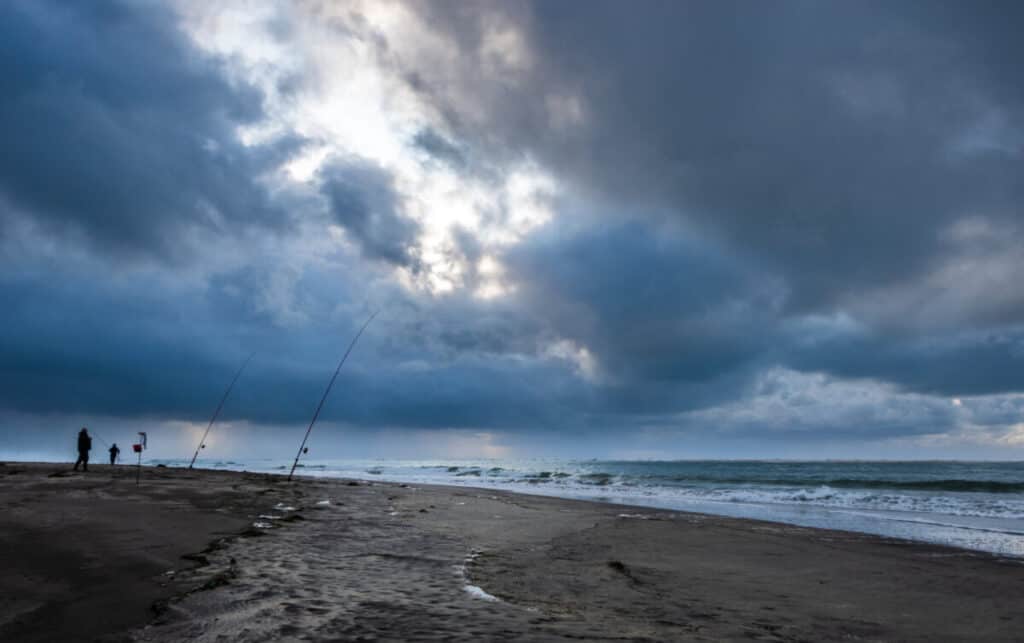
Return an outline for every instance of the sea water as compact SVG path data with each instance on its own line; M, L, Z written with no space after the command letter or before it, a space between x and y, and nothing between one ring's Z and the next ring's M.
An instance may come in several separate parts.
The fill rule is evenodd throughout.
M355 478L492 488L536 494L775 521L797 525L854 531L1024 557L1024 462L875 461L611 461L535 460L438 460L424 461L308 460L296 471L302 475ZM260 460L234 462L212 460L198 463L203 467L272 472L287 471L291 462ZM187 465L186 461L159 461L170 466Z

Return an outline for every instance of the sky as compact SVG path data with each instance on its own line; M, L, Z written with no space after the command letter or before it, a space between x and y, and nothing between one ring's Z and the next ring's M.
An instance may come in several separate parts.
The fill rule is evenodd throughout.
M231 377L250 354L255 355L228 399L204 454L211 458L292 456L345 347L371 313L380 311L343 368L310 441L310 457L490 458L914 458L1021 459L1024 455L1024 102L1022 7L1013 2L531 2L105 1L12 0L0 4L0 270L0 457L71 457L78 427L126 447L137 431L149 431L152 457L189 457Z

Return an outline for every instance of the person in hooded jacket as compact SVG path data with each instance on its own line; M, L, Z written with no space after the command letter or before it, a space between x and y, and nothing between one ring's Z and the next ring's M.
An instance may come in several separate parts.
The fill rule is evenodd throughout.
M77 444L78 452L78 458L74 466L74 471L78 470L79 464L83 464L83 471L88 471L89 452L91 449L92 441L85 426L79 431Z

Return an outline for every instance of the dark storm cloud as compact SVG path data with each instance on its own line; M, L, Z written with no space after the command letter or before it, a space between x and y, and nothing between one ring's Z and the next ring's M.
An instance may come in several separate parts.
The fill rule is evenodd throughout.
M330 212L335 221L345 229L368 257L379 259L398 265L411 267L415 260L410 251L415 242L420 227L413 220L404 215L400 199L394 189L391 174L369 162L345 161L332 163L319 171L323 179L321 190L328 202Z
M701 238L629 221L570 233L555 228L535 235L502 257L517 288L514 296L519 308L530 312L531 336L544 342L536 350L559 345L559 340L570 340L565 350L585 350L594 361L590 403L575 410L590 426L631 426L685 411L705 408L736 399L748 391L780 336L777 327L782 297L778 282L750 263Z
M81 235L102 249L128 255L179 255L183 230L198 227L227 233L240 224L277 224L281 217L259 184L259 175L291 146L247 149L234 137L233 128L261 116L261 97L249 88L228 84L218 64L194 51L177 28L177 17L154 3L13 1L0 6L0 125L5 150L0 159L0 222L19 213L57 235Z
M529 309L545 311L560 336L574 338L596 353L604 366L617 376L642 381L704 381L741 367L773 339L764 330L773 317L781 293L773 292L771 280L760 280L750 267L718 250L713 244L635 224L624 224L585 232L569 239L559 235L529 243L509 254L511 274L522 287Z
M997 331L964 331L938 336L890 336L879 333L861 332L845 333L816 340L812 336L796 341L787 357L788 365L806 370L819 370L850 378L876 377L882 373L886 379L899 383L909 390L940 395L963 396L1024 391L1024 328L1018 326Z
M1007 110L1011 125L1021 126L1019 104L1004 88L1023 84L1004 70L1016 38L994 47L985 38L942 19L920 20L949 8L929 4L890 10L890 4L750 3L647 3L642 9L615 2L591 3L585 12L570 3L533 4L532 18L524 23L541 64L520 90L523 101L507 100L509 80L496 85L486 133L468 132L478 138L504 132L501 144L539 152L559 171L567 170L607 198L625 203L657 199L689 219L702 221L785 270L798 286L790 303L797 308L825 305L841 294L925 268L937 257L939 231L960 217L979 212L992 217L1021 216L1020 152L1009 156L990 150L958 151L995 110ZM549 124L539 101L527 98L564 89L577 90L584 98L586 123L575 133L565 134ZM475 38L458 34L471 47L491 23L457 4L450 24L477 31Z
M1013 62L1024 57L1024 44L1006 25L1021 11L1012 2L970 6L957 3L741 3L649 2L640 7L617 2L589 2L585 10L571 3L539 2L519 5L467 6L463 3L416 4L436 27L448 30L464 50L464 64L486 67L484 43L495 25L508 20L525 32L535 64L530 70L481 83L467 108L431 84L430 70L419 70L419 91L444 105L453 132L504 157L514 149L539 158L595 201L656 213L642 216L654 229L676 220L697 227L739 254L751 258L785 284L785 316L828 315L877 290L900 284L908 297L921 297L914 289L958 255L949 230L973 217L1024 243L1018 224L1024 217L1024 84ZM775 348L776 361L846 375L888 379L918 390L986 392L1021 389L1018 343L962 339L997 334L1024 322L1019 308L1000 308L1002 318L993 326L989 302L977 295L955 312L954 326L915 341L881 327L871 330L877 341L833 353ZM643 291L612 294L606 302L579 292L595 308L588 333L603 354L631 355L638 370L673 372L677 345L671 333L650 333L648 349L630 345L630 334L617 326L615 304L635 297L638 309L657 301L637 327L672 318L661 303L677 298L677 283L665 279ZM700 331L691 335L708 374L753 359L759 345L700 343ZM553 117L549 98L576 94L582 103L580 122L568 125ZM623 255L644 264L627 236L610 241L602 252L608 263ZM976 365L982 372L956 374L961 363ZM556 273L530 276L561 283ZM679 336L689 336L691 329L679 323ZM975 288L968 280L951 288ZM464 115L485 113L482 122Z
M187 300L170 301L165 293L156 294L145 287L112 289L103 287L100 280L56 274L5 279L0 284L3 300L17 303L8 309L0 338L0 379L3 391L0 407L32 413L61 412L159 416L181 411L209 397L202 390L224 386L218 382L228 374L232 356L213 349L223 336L211 321L200 318L201 308Z
M250 351L256 354L224 410L224 420L241 419L272 425L307 422L339 357L366 311L338 316L322 311L306 324L284 329L267 315L242 302L231 303L227 290L254 291L246 271L220 278L211 290L168 292L146 280L110 287L85 270L50 272L25 270L23 276L0 278L0 298L18 304L8 311L0 336L0 409L31 414L56 413L205 421L234 371ZM487 355L481 349L441 350L443 342L421 342L423 326L410 326L401 301L392 301L359 344L324 409L323 419L368 427L390 426L431 428L530 427L565 425L558 403L575 412L586 399L585 389L562 362ZM298 286L297 298L331 292L335 303L358 295L324 284L338 277L324 274Z

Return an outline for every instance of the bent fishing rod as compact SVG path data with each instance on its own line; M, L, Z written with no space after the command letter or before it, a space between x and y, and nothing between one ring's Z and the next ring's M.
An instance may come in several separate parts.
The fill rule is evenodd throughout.
M89 429L89 436L97 439L107 447L110 448L111 444L98 435L95 431Z
M225 391L197 447L188 469L192 469L201 449L205 447L205 442L210 432L235 384L244 370L256 353L252 352L235 374L229 385Z
M340 361L317 407L301 444L290 472L287 479L291 481L299 460L305 449L306 442L336 379L342 367L358 340L370 323L377 315L381 311L377 310L366 321L354 337Z

